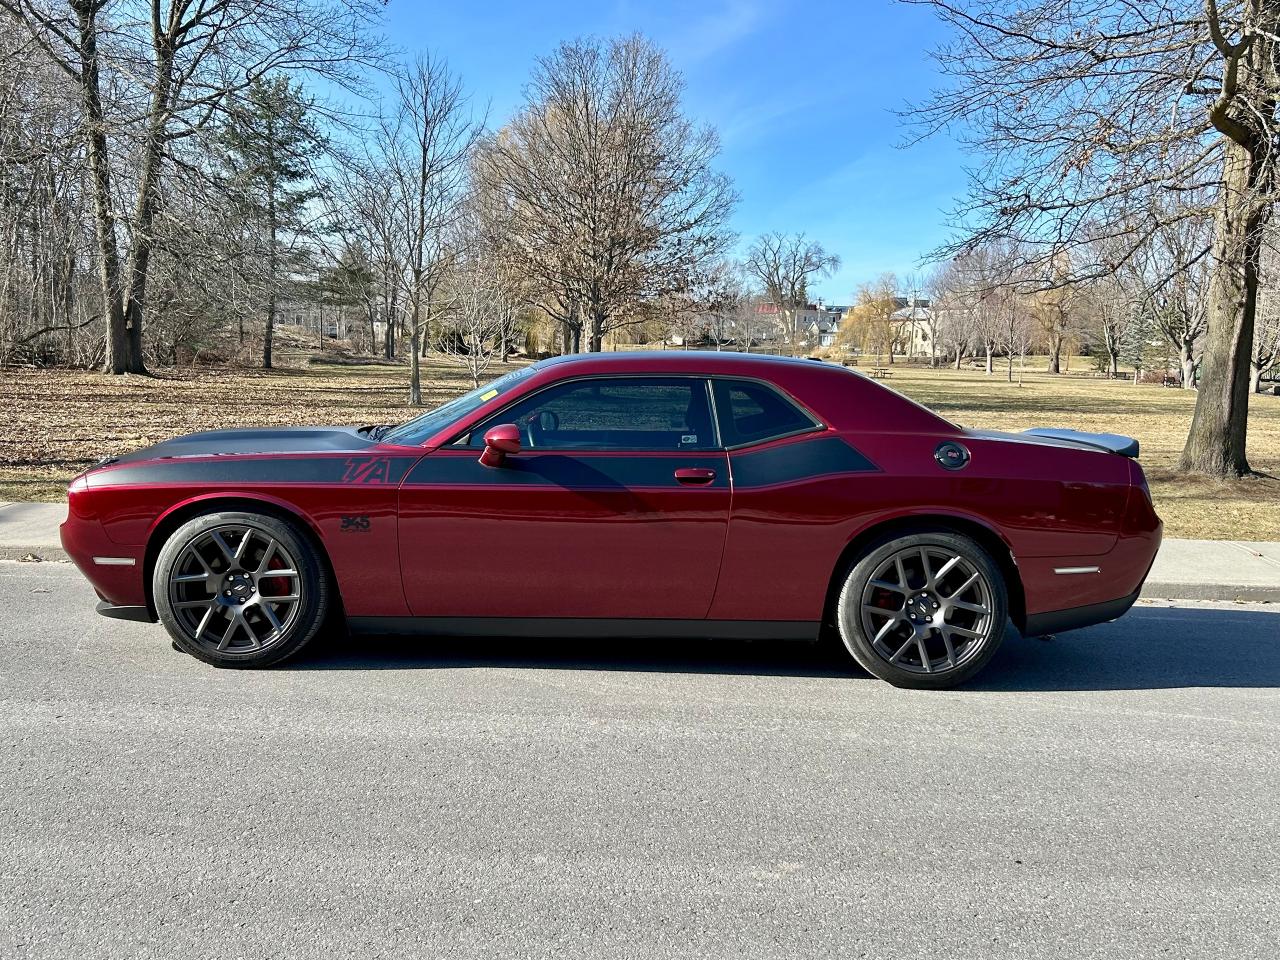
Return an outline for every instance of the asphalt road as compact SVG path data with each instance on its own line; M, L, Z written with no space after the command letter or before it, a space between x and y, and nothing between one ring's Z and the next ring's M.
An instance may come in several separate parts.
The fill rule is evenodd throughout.
M281 670L224 673L173 651L159 628L97 618L90 588L66 564L0 564L0 957L790 957L1276 957L1280 928L1280 609L1248 605L1142 604L1121 622L1042 641L1011 637L989 670L961 692L902 692L849 670L834 650L815 644L368 641L318 649Z

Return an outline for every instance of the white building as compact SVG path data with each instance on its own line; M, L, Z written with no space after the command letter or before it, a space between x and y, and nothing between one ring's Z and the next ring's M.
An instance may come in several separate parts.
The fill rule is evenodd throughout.
M930 332L934 314L930 300L926 298L915 298L895 297L896 310L891 316L893 331L895 352L908 357L929 356L931 351Z

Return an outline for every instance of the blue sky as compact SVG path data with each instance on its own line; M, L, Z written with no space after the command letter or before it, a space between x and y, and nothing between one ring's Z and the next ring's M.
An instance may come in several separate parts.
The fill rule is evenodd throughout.
M534 59L568 38L642 32L665 48L686 79L686 113L717 128L724 148L718 165L734 179L741 198L732 226L745 240L766 230L803 231L843 258L842 268L814 291L831 302L848 303L857 284L889 269L904 275L946 236L945 215L964 186L963 157L945 138L899 150L904 131L894 111L911 99L921 99L938 81L926 52L942 34L927 10L884 0L790 3L773 0L707 0L703 2L587 2L523 3L512 0L432 4L394 0L386 13L391 40L409 51L427 49L446 58L478 102L491 104L491 122L499 123L518 108Z

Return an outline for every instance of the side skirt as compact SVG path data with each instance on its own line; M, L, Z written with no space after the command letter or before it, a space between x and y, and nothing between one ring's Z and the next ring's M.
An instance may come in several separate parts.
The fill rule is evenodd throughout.
M643 619L531 618L353 617L348 622L350 632L358 634L387 634L460 637L484 637L507 636L537 638L606 638L629 639L662 638L763 639L813 640L818 638L820 623L804 621L744 621Z

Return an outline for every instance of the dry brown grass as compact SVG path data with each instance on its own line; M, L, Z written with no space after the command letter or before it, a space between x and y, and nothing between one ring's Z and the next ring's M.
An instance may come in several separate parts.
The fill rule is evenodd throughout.
M70 478L99 458L196 430L252 425L398 422L413 414L406 402L406 367L306 365L299 355L294 367L269 372L250 370L166 371L155 377L112 377L88 372L11 370L0 373L0 399L8 421L0 442L0 500L58 500ZM1250 456L1253 468L1271 476L1226 483L1176 477L1172 470L1192 416L1194 393L1077 375L1057 377L1028 372L1023 386L976 371L933 370L897 364L888 384L963 425L1008 430L1053 426L1134 435L1142 442L1142 457L1168 536L1280 541L1280 396L1252 397L1250 420ZM471 385L461 368L430 361L425 368L428 404L454 396Z
M0 500L61 500L68 480L100 458L194 431L260 425L395 423L407 419L416 412L407 404L408 366L307 364L304 357L287 358L297 365L271 371L230 368L210 370L164 370L153 376L114 376L82 371L12 369L0 372L0 404L5 412L6 428L0 439ZM430 363L424 371L424 401L428 408L449 399L472 386L460 366Z

